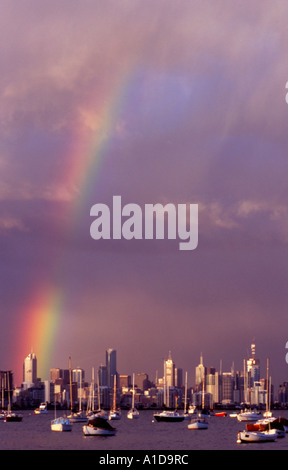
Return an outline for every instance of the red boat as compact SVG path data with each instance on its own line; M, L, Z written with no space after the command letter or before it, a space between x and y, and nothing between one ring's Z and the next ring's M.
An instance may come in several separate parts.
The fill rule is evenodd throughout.
M216 412L214 416L223 417L224 417L228 414L225 412L218 412L217 414Z

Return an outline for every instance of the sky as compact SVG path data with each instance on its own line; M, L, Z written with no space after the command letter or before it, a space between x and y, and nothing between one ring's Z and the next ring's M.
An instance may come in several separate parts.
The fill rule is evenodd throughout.
M287 184L288 108L285 85L288 80L287 31L288 4L285 0L268 1L192 0L0 0L0 91L0 299L0 370L13 370L15 385L21 385L23 360L32 350L37 356L39 378L48 379L50 367L68 368L69 356L73 367L83 367L88 378L92 369L105 362L105 351L109 348L117 349L117 369L120 374L147 372L152 381L163 373L163 363L170 351L176 366L186 371L191 385L202 352L205 366L229 372L232 367L242 371L243 359L250 355L250 344L255 340L257 356L261 362L261 376L266 377L266 358L270 357L270 371L274 387L288 379L288 366L285 360L288 337L287 321L288 189ZM123 204L198 204L198 247L193 250L180 251L177 240L95 240L90 236L91 207L98 202L112 208L113 196L121 196Z

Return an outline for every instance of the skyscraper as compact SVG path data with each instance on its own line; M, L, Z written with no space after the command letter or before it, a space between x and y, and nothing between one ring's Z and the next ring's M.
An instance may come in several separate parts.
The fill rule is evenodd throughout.
M37 380L37 359L35 354L34 353L30 353L24 360L23 369L23 382L31 384L35 384Z
M169 352L169 356L164 365L165 371L164 369L166 387L174 387L175 385L175 364L172 359L171 352L170 350Z
M107 380L107 386L109 387L113 387L114 381L114 375L117 375L116 353L116 350L109 348L106 352L106 360Z
M203 364L203 356L201 352L200 361L200 363L197 367L196 365L195 374L195 382L196 386L202 384L205 377L205 368Z
M253 386L256 381L257 383L260 379L260 360L256 358L256 347L254 341L253 341L251 345L251 355L249 359L248 357L247 364L248 384L248 386Z

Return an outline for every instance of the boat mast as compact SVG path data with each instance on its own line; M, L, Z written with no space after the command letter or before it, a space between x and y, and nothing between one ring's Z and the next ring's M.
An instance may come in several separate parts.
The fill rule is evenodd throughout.
M204 386L205 376L203 377L203 381L202 396L202 409L204 409L205 401L205 395Z
M73 408L72 397L72 383L71 366L71 358L69 355L69 373L70 389L70 399L71 413Z
M270 395L271 391L270 387L269 372L269 358L267 358L267 377L266 382L267 380L267 387L266 404L266 412L269 412L270 410L270 401L271 397Z
M187 372L186 370L185 377L185 391L184 406L184 414L186 414L187 410Z
M135 387L134 389L135 385L135 376L133 372L133 383L132 398L132 410L134 410L135 398L134 399Z

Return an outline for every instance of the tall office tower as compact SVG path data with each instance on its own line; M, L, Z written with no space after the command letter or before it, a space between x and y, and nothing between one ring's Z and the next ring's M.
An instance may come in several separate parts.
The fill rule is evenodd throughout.
M114 381L114 375L117 375L116 356L116 350L112 349L108 349L106 352L106 358L107 378L107 386L109 387L113 387Z
M107 367L104 365L100 365L99 368L99 372L98 370L99 376L99 385L102 386L107 386Z
M176 387L181 388L183 385L183 369L181 368L175 368L175 385Z
M24 360L23 369L23 382L29 383L31 384L35 384L37 380L37 359L35 354L34 353L30 353Z
M72 370L72 382L77 382L78 385L82 384L82 388L85 378L85 371L83 369L79 368Z
M165 361L164 366L164 374L166 387L171 387L175 386L175 364L172 359L171 352L170 350L169 352L169 356L167 360Z
M261 381L260 380L260 363L259 359L256 358L256 347L254 341L253 341L251 345L251 355L249 359L248 357L247 364L248 384L248 386L253 386L255 382Z
M195 369L195 382L196 386L200 385L203 383L203 379L205 379L205 368L203 364L203 356L201 352L200 359L200 363Z

